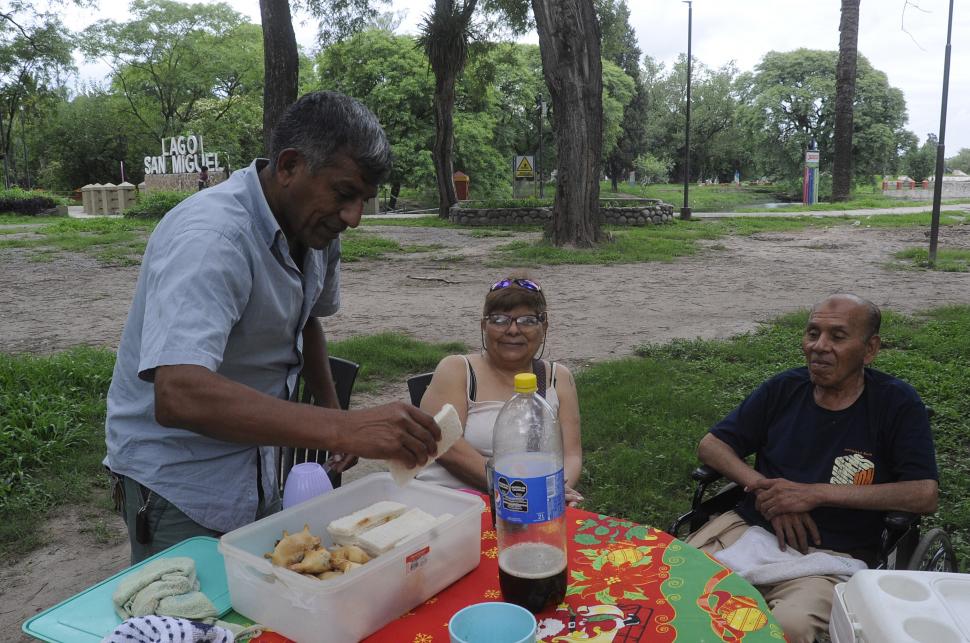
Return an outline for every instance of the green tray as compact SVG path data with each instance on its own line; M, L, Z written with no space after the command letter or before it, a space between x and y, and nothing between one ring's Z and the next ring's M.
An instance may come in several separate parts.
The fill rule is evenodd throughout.
M203 593L212 601L221 616L232 610L223 557L217 549L218 539L200 536L185 540L131 567L126 569L25 621L22 627L24 633L40 640L57 643L97 643L113 631L122 621L114 611L112 596L121 580L156 558L182 556L195 560L197 577Z

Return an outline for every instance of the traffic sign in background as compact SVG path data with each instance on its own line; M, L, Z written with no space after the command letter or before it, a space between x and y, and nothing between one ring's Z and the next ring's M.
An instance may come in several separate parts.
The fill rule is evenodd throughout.
M515 159L514 174L516 179L534 179L534 156L516 156Z

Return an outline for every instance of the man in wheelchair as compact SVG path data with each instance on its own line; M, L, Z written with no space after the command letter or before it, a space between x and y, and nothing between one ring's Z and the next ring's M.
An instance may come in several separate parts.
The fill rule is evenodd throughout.
M738 507L713 519L690 536L687 542L715 556L759 526L775 536L758 542L760 531L753 531L733 551L752 545L761 555L777 546L780 552L822 552L840 557L851 557L872 565L878 550L885 511L933 513L938 501L938 474L926 408L911 385L868 367L879 351L881 314L877 305L854 295L840 294L826 298L812 308L801 344L808 366L784 372L765 382L705 435L697 448L700 460L746 490ZM809 641L827 629L834 586L848 574L815 574L795 562L782 566L781 578L757 586L791 642ZM845 559L826 559L853 569ZM743 460L755 453L754 468Z

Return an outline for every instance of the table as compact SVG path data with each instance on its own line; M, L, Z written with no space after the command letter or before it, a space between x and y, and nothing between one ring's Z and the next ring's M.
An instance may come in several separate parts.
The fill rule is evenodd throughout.
M685 641L690 643L782 641L786 638L756 589L706 554L661 531L621 519L572 508L566 509L570 579L564 603L537 614L539 640L548 643L619 643ZM364 640L369 643L448 643L447 623L453 613L472 603L503 600L499 587L496 536L487 507L482 516L481 565L437 595ZM281 643L289 640L275 633L266 633L254 640L260 643Z

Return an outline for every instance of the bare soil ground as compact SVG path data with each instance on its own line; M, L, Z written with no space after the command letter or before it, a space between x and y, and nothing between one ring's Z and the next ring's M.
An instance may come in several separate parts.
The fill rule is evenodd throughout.
M889 309L910 313L947 304L970 304L970 273L944 273L889 269L894 251L928 242L924 230L880 229L848 225L825 229L724 238L708 245L700 254L672 262L606 266L554 266L531 271L547 291L550 307L550 332L546 355L578 368L595 361L628 355L639 345L681 338L724 338L751 330L780 314L803 308L833 292L851 290ZM490 266L489 250L509 239L473 237L463 230L386 227L365 230L409 244L441 244L441 250L344 265L341 311L325 323L332 339L389 330L406 332L426 341L459 340L473 347L480 343L476 321L487 286L511 270ZM84 255L63 255L48 263L34 263L24 250L0 250L0 352L50 353L83 343L116 349L137 277L138 268L106 268ZM120 518L91 507L68 507L41 526L49 536L48 544L25 558L0 564L0 640L27 641L18 632L23 620L126 567L128 560L127 538ZM970 248L970 226L942 227L941 247ZM355 395L355 407L396 399L408 399L403 381L375 395ZM376 469L375 463L361 463L347 480Z

